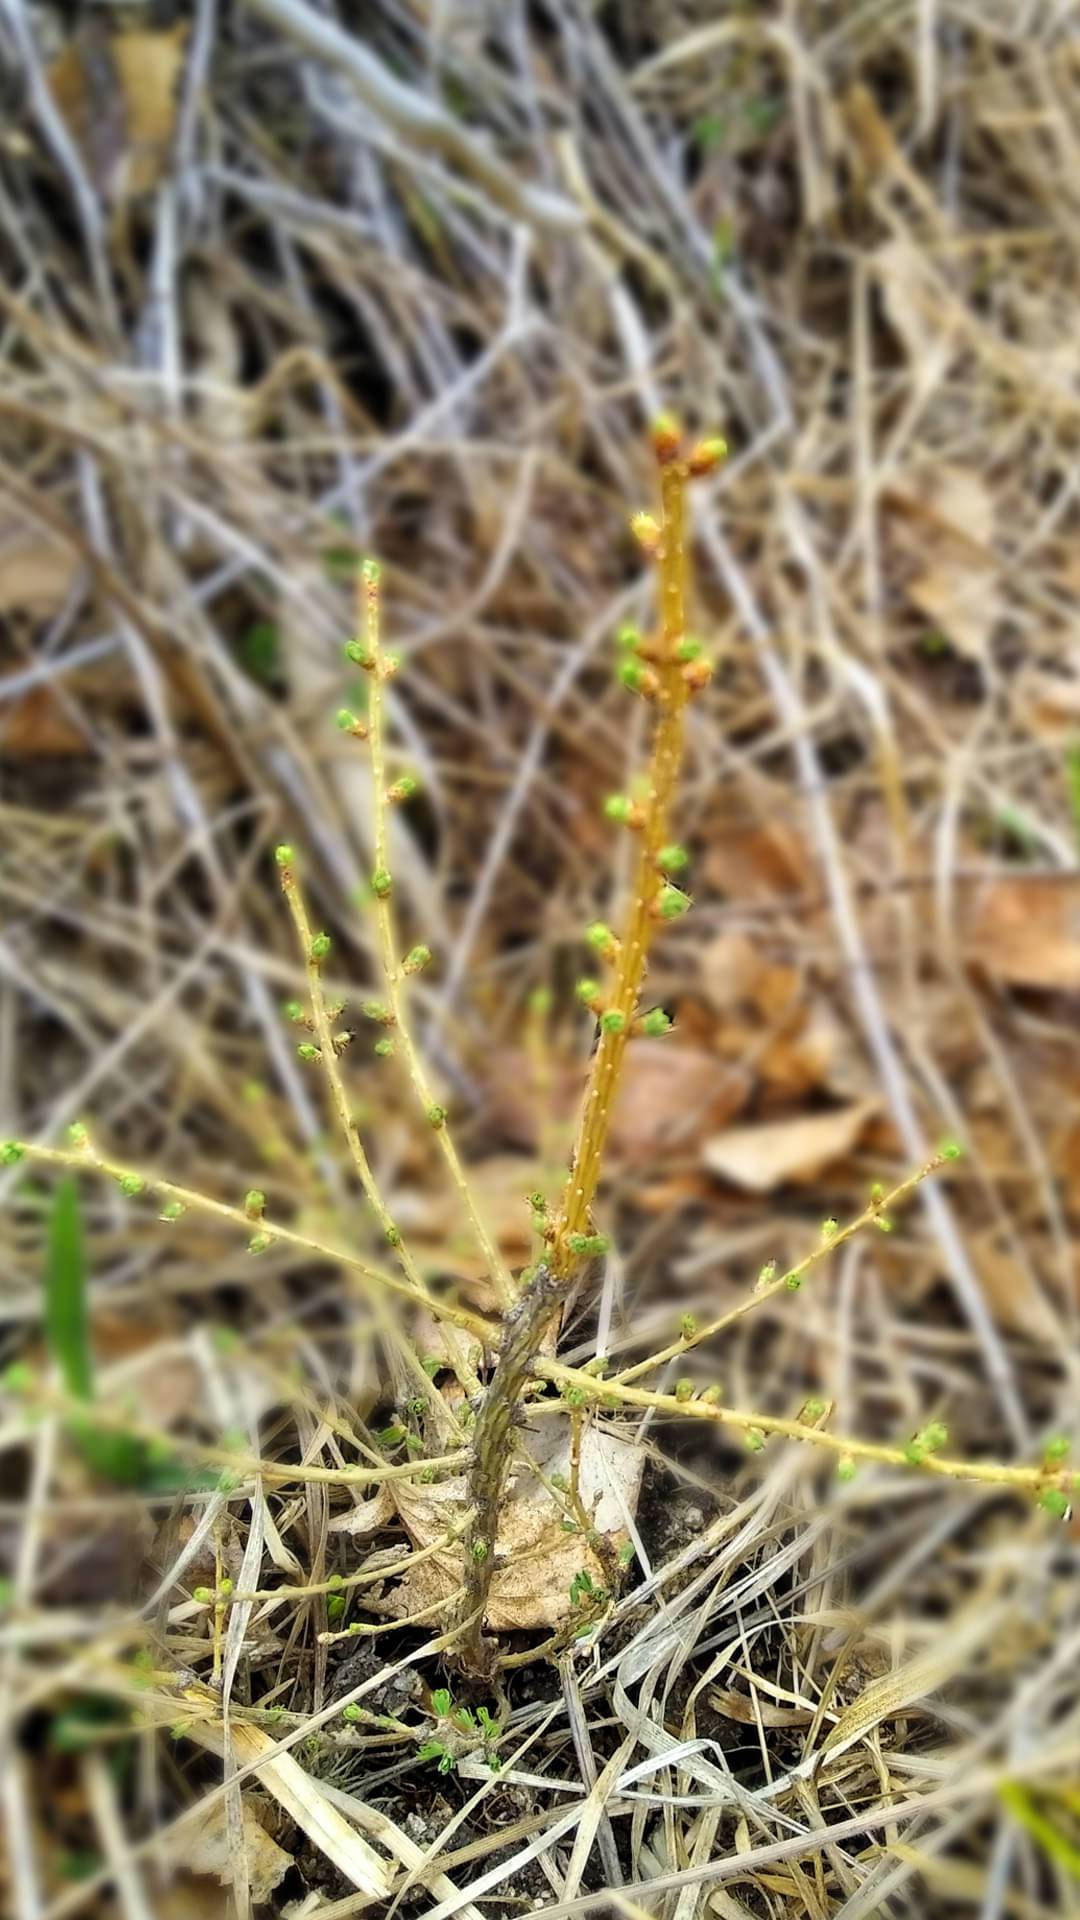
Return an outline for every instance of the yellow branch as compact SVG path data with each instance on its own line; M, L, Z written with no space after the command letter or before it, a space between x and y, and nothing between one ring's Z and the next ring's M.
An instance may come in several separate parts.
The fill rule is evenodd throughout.
M955 1459L929 1452L915 1464L904 1449L838 1435L805 1422L726 1407L700 1398L686 1399L628 1386L616 1379L608 1380L539 1355L531 1367L534 1376L582 1393L592 1403L648 1409L744 1431L752 1429L808 1443L842 1456L957 1480L1037 1492L1052 1486L1067 1495L1078 1476L1063 1469Z
M337 1263L371 1283L412 1301L437 1317L472 1334L488 1347L498 1342L498 1328L483 1317L418 1289L409 1281L369 1264L353 1253L266 1219L253 1221L242 1210L157 1175L98 1154L89 1145L78 1149L53 1148L29 1142L8 1142L7 1153L79 1173L96 1172L127 1186L133 1197L144 1191L185 1211L203 1214L245 1231L249 1237L259 1229L271 1238L314 1257Z
M391 1033L400 1044L402 1058L420 1109L432 1128L452 1182L477 1243L501 1307L511 1306L517 1292L506 1266L478 1210L450 1131L445 1109L434 1097L409 1023L402 983L405 976L397 949L391 900L392 889L387 830L388 794L384 751L383 684L387 663L381 647L377 564L370 561L364 563L360 585L366 666L370 676L369 719L374 797L374 892L376 921Z
M617 1017L602 1024L593 1058L569 1174L555 1228L550 1257L554 1273L564 1279L576 1264L572 1236L588 1233L616 1091L637 1015L651 946L660 924L659 903L666 883L658 860L668 838L670 817L683 755L685 707L692 691L677 653L686 636L685 494L692 467L679 451L674 423L661 422L655 437L660 466L663 518L655 551L659 566L660 632L655 645L642 649L641 674L646 692L657 707L645 794L641 803L640 840L628 919L617 951L613 988L604 1011ZM654 525L647 516L637 517L648 540Z

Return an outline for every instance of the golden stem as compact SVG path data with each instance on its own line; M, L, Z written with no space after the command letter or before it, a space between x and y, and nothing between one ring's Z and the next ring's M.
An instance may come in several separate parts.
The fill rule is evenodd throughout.
M552 1242L551 1265L558 1277L566 1278L575 1265L570 1236L588 1231L615 1097L642 990L650 948L658 927L656 907L664 882L657 859L668 838L670 816L682 760L685 708L690 691L680 672L675 650L685 635L685 493L689 473L681 458L660 466L663 521L659 559L661 630L658 648L648 657L658 679L657 707L631 907L621 941L609 1009L624 1016L617 1032L602 1027L587 1085L576 1142Z
M435 1316L471 1334L488 1347L498 1343L498 1327L482 1316L428 1294L405 1279L369 1264L353 1253L278 1224L263 1220L259 1224L272 1239L328 1262L336 1262L366 1281L410 1300ZM139 1179L143 1190L164 1201L175 1201L186 1211L200 1213L240 1228L250 1237L254 1223L238 1208L159 1176L100 1155L91 1149L60 1149L27 1142L17 1142L21 1153L36 1162L78 1172L94 1171L119 1181L129 1174Z
M612 1378L613 1383L628 1384L683 1353L691 1350L736 1323L779 1292L795 1291L807 1272L869 1224L889 1214L890 1210L902 1204L922 1182L945 1165L949 1155L939 1152L921 1168L901 1182L888 1194L870 1203L861 1213L814 1248L794 1266L755 1290L723 1314L673 1341L644 1360L622 1370Z
M420 1109L432 1127L453 1185L477 1243L501 1307L511 1306L517 1292L506 1266L478 1210L441 1106L432 1092L409 1022L402 984L404 977L397 949L390 891L378 890L374 899L381 963L393 1033L400 1044L403 1061ZM369 565L362 575L360 587L365 641L370 662L369 722L374 793L374 861L376 873L386 874L390 872L387 827L388 809L383 724L383 657L381 649L377 571Z

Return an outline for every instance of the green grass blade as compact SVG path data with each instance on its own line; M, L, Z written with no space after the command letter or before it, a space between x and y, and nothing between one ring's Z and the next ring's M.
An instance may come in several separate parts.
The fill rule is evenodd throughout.
M1048 1856L1075 1878L1080 1881L1080 1851L1068 1835L1059 1828L1047 1814L1039 1810L1032 1797L1025 1788L1015 1783L1004 1783L999 1789L999 1796L1011 1815L1031 1836Z
M46 1276L45 1328L48 1346L59 1368L68 1394L87 1402L93 1398L93 1360L90 1346L87 1301L87 1279L79 1198L74 1179L66 1178L57 1185L50 1208Z

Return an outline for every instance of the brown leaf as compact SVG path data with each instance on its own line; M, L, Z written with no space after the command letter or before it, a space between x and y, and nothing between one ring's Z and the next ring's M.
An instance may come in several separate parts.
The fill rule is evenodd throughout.
M707 1050L681 1045L673 1038L656 1040L638 1039L629 1051L611 1122L609 1153L629 1165L654 1164L658 1157L692 1148L701 1135L724 1125L741 1110L750 1091L750 1072L740 1064L725 1061Z
M153 190L160 179L168 159L177 108L179 75L190 24L182 20L167 30L109 32L103 21L88 19L49 69L50 88L100 192L113 203Z
M236 1875L225 1803L220 1801L201 1816L196 1815L185 1825L182 1838L176 1841L177 1855L187 1870L196 1875L215 1876L222 1885L231 1885ZM246 1798L243 1802L243 1837L251 1899L254 1905L264 1905L294 1863L293 1858L279 1846L261 1824Z
M977 471L945 465L936 470L920 503L925 519L919 538L921 566L906 588L908 598L963 654L982 659L1001 612L998 576L990 553L994 530L994 502L989 488Z
M467 1168L469 1186L486 1227L511 1265L525 1263L533 1246L531 1215L526 1196L542 1185L541 1173L528 1157L505 1154L475 1162ZM449 1269L464 1279L482 1279L488 1270L454 1193L428 1198L409 1234L413 1243L436 1244Z
M765 1193L789 1181L802 1182L811 1180L827 1165L849 1153L878 1105L875 1099L830 1112L734 1128L706 1142L702 1158L712 1172L749 1191Z
M768 824L722 826L711 832L702 871L709 885L725 896L746 903L802 893L815 885L815 863L802 837L795 829L777 822Z
M62 701L48 685L39 685L29 689L20 697L0 705L0 750L13 757L22 759L79 757L88 753L91 744L88 735L76 725Z
M561 1513L540 1481L523 1465L511 1480L500 1522L486 1624L495 1632L560 1627L573 1611L568 1591L576 1573L584 1566L599 1587L606 1580L600 1562L580 1537L562 1530ZM642 1449L590 1426L583 1435L580 1468L580 1494L599 1531L619 1541L624 1536L623 1507L635 1512L644 1462ZM393 1490L401 1519L416 1548L430 1547L465 1510L466 1481L459 1477L431 1487L397 1482ZM446 1547L413 1569L388 1597L395 1613L406 1614L448 1599L462 1581L462 1548ZM540 1432L525 1432L526 1448L547 1475L569 1472L569 1425L564 1421L545 1421ZM613 1484L621 1491L622 1505L612 1490Z
M1058 875L1013 875L991 880L975 892L968 906L964 945L968 957L995 978L1012 985L1069 992L1080 991L1080 876L1065 873Z
M70 546L19 519L0 522L0 613L6 614L18 608L43 619L61 608L81 568L78 556Z

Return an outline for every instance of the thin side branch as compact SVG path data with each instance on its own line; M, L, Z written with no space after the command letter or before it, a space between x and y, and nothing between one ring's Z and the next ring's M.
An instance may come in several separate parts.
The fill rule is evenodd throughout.
M378 566L370 561L364 564L360 585L365 654L370 680L369 717L374 797L374 905L391 1032L397 1042L420 1109L434 1133L451 1180L478 1245L499 1302L504 1309L513 1304L517 1289L478 1209L450 1132L446 1111L434 1098L409 1021L403 985L406 975L396 946L386 818L392 790L387 785L385 760L383 684L388 663L382 651L379 612Z

